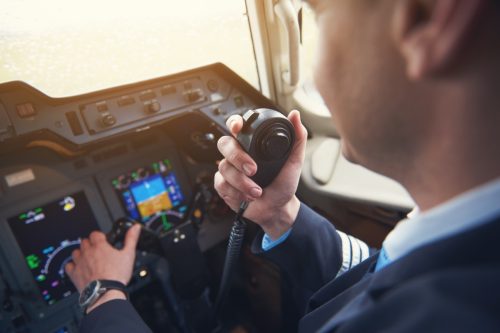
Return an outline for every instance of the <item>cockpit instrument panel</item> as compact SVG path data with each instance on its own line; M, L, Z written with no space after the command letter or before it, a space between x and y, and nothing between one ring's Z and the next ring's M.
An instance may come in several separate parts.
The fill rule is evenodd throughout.
M229 209L214 195L212 182L220 156L217 150L217 139L227 131L225 123L229 116L259 107L278 108L274 103L224 65L219 63L176 74L67 98L52 98L23 82L0 83L0 304L0 332L77 332L82 313L77 303L77 294L64 269L73 252L93 230L110 231L115 220L126 217L139 221L165 238L173 285L179 287L179 281L195 281L190 276L198 276L197 267L206 267L191 259L194 252L217 254L218 246L226 239L231 227ZM130 286L131 295L144 300L134 304L145 319L159 301L167 308L176 308L166 304L167 288L158 292L166 271L157 256L139 251L136 258L136 265ZM178 273L181 266L190 272L183 275Z

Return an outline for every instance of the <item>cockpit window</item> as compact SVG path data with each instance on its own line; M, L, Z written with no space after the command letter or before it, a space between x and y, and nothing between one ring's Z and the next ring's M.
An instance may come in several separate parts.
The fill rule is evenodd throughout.
M126 0L94 0L78 1L56 0L17 0L4 2L0 14L0 82L19 80L27 82L51 96L69 96L161 76L216 62L223 62L256 87L260 87L244 0Z

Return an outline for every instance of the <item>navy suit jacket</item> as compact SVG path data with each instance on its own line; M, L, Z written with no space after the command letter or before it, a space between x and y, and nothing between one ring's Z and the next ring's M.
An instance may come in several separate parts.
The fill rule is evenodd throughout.
M376 254L334 280L342 261L341 241L333 225L303 204L292 231L285 242L266 252L261 249L262 234L257 237L252 246L254 253L267 258L279 266L302 320L298 324L298 332L500 332L500 217L476 228L449 238L419 248L375 273L373 271L377 258ZM97 308L84 318L81 332L149 332L148 328L141 321L130 303L126 301L111 301Z

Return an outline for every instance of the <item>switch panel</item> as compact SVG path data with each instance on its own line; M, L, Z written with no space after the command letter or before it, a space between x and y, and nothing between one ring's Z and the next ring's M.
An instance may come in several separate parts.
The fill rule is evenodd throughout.
M200 77L191 77L180 82L173 83L167 86L163 85L153 86L146 90L142 89L135 91L131 91L126 95L106 99L109 107L105 115L99 109L99 103L94 102L84 105L80 108L90 134L94 134L110 130L114 128L140 122L152 117L156 117L163 114L171 114L181 110L185 107L198 104L206 101L203 82ZM136 101L143 101L143 103L136 103ZM186 86L191 87L185 91Z
M3 105L0 109L0 141L29 136L40 137L50 132L53 138L62 138L61 143L79 147L114 136L128 132L143 130L160 124L186 113L200 113L225 130L225 120L233 114L242 114L249 109L259 107L278 108L274 104L223 64L218 63L176 74L104 90L66 98L51 98L23 82L11 82L0 84L0 100Z

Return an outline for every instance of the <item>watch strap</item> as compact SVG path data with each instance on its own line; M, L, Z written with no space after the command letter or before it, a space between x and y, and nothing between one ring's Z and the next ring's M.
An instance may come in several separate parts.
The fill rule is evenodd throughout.
M114 280L108 280L100 279L99 281L101 284L101 289L105 289L106 290L102 293L103 295L105 291L112 289L119 290L123 292L128 300L129 299L129 295L127 289L126 290L126 285L118 281Z

